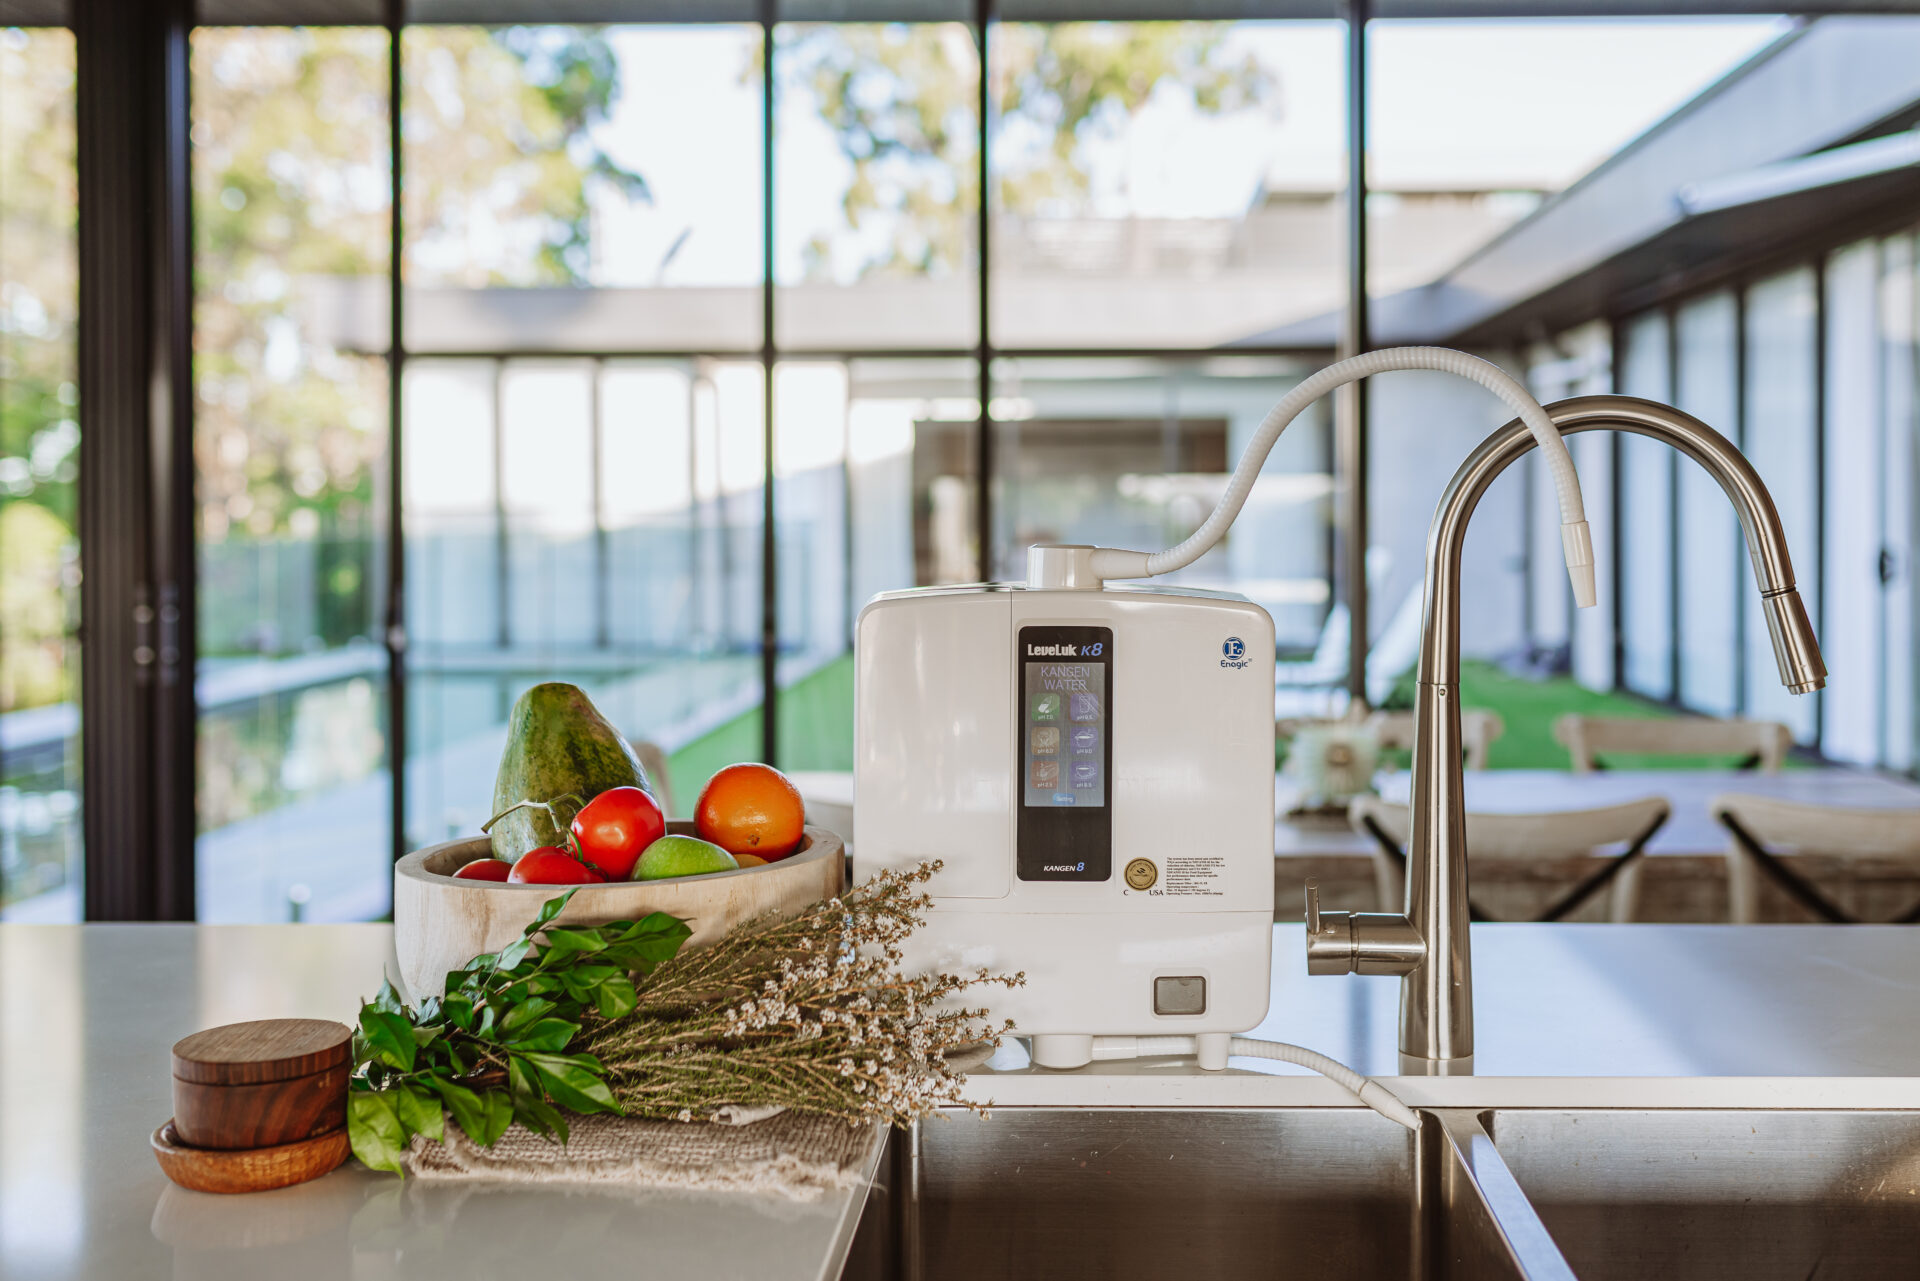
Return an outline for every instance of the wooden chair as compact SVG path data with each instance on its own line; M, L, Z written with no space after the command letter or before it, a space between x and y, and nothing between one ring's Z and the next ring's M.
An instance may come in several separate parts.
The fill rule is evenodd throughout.
M1462 709L1461 716L1463 755L1466 769L1486 770L1492 746L1504 735L1504 721L1497 712L1484 709ZM1365 723L1375 732L1383 749L1411 751L1414 747L1415 717L1413 712L1375 711Z
M673 793L666 752L657 744L649 740L631 739L630 743L639 759L650 783L655 798L668 818L685 817L678 813Z
M1611 884L1610 920L1617 922L1633 921L1637 905L1640 869L1645 847L1671 814L1668 802L1663 797L1650 797L1597 809L1520 814L1467 814L1467 839L1470 862L1505 861L1509 863L1591 855L1618 845L1622 850L1531 919L1537 922L1560 921ZM1400 911L1404 893L1405 846L1410 828L1410 807L1364 796L1351 803L1348 817L1356 830L1372 836L1378 848L1375 858L1376 879L1382 911ZM1471 919L1482 922L1500 919L1470 903Z
M1861 923L1861 918L1843 908L1775 854L1775 848L1822 855L1835 859L1882 860L1907 863L1920 872L1920 809L1873 809L1827 806L1752 795L1723 794L1710 800L1709 810L1731 836L1726 853L1730 893L1729 919L1736 924L1757 921L1761 881L1770 880L1818 919L1831 923ZM1906 924L1920 923L1919 901L1889 923Z
M1688 717L1663 719L1589 717L1570 713L1557 718L1552 728L1555 739L1568 749L1574 772L1591 772L1607 768L1598 759L1598 753L1631 753L1681 756L1730 755L1742 757L1739 768L1777 774L1792 742L1789 727L1777 722Z

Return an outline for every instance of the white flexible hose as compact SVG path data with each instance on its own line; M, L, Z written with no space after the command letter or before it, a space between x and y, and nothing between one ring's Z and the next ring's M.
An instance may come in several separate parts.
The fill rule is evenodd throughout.
M1200 528L1179 545L1156 553L1103 549L1092 552L1092 572L1101 580L1158 576L1188 566L1218 542L1240 512L1271 449L1286 426L1312 402L1337 387L1377 373L1400 370L1427 370L1451 373L1481 384L1508 404L1531 430L1552 472L1562 523L1563 549L1576 604L1584 608L1596 604L1592 543L1576 473L1564 440L1538 402L1520 382L1490 362L1464 352L1435 347L1400 347L1368 352L1322 368L1294 387L1265 417L1236 466L1222 499Z
M1419 1124L1416 1114L1376 1081L1363 1075L1327 1056L1300 1046L1236 1036L1230 1041L1230 1053L1246 1057L1265 1058L1293 1063L1313 1070L1343 1086L1369 1107L1382 1115L1411 1130L1418 1130Z
M1416 1113L1376 1081L1321 1053L1292 1044L1235 1036L1229 1040L1229 1054L1287 1062L1310 1069L1341 1085L1372 1110L1412 1131L1420 1128ZM1189 1035L1173 1036L1093 1037L1092 1056L1095 1060L1132 1059L1156 1054L1187 1055L1196 1053L1196 1037Z

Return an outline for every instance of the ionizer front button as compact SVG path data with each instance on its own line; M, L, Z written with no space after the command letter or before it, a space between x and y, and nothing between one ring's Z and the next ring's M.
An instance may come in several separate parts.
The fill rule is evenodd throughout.
M1206 979L1201 976L1164 976L1154 979L1154 1014L1159 1015L1200 1015L1206 1013Z
M1127 865L1124 872L1125 881L1133 890L1142 891L1150 889L1157 881L1158 874L1156 865L1150 860L1145 858L1136 858Z

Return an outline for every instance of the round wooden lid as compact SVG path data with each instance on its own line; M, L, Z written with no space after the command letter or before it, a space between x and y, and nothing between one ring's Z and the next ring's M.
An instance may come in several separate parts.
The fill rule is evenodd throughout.
M273 1019L233 1024L204 1030L183 1038L172 1047L172 1074L182 1081L201 1084L226 1085L265 1083L310 1075L349 1061L352 1051L352 1030L343 1024L326 1020L300 1019Z

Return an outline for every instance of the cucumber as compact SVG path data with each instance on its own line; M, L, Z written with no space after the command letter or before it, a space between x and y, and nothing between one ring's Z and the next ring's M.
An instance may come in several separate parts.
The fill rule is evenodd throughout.
M548 682L531 687L518 698L511 712L506 743L496 776L493 801L495 814L522 800L549 802L570 794L585 803L607 789L633 785L652 792L643 767L626 739L605 719L582 690L568 683ZM540 846L564 844L565 829L542 810L521 809L500 819L490 831L494 856L511 861ZM569 821L574 810L562 805L559 817Z

